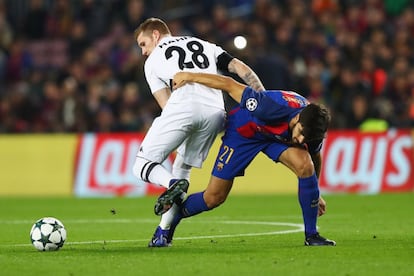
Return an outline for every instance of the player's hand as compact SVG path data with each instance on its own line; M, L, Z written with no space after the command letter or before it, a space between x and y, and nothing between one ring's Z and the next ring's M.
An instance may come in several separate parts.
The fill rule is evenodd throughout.
M326 212L326 204L325 200L321 197L319 198L318 209L318 216L321 216L325 214Z
M188 81L186 79L186 73L184 72L179 72L175 74L173 80L173 90L179 88L188 83Z

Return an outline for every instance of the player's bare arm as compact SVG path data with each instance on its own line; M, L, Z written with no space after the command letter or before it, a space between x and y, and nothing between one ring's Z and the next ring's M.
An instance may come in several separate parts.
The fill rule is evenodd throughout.
M265 89L259 78L256 74L250 67L240 60L236 58L233 58L229 64L228 67L229 72L234 73L236 73L244 82L255 90L258 91L264 91Z
M247 86L236 81L230 77L212 74L202 73L178 72L174 77L173 84L173 89L176 89L186 84L191 82L195 82L213 88L223 90L229 93L230 96L235 100L240 103L242 96L244 90Z
M171 94L170 89L166 88L163 88L153 93L153 95L160 107L163 109L167 102Z

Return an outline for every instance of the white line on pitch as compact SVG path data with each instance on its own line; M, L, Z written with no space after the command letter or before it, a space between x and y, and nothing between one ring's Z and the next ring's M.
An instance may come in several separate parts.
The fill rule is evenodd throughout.
M107 219L101 218L103 219L70 219L60 220L65 224L82 224L86 223L90 224L97 223L95 224L110 223L155 223L160 220L154 219L131 219L113 218ZM235 224L252 224L275 225L280 225L276 222L266 221L259 222L249 221L232 221L222 220L219 218L212 220L203 220L196 218L191 218L191 222L200 223L212 223ZM28 224L32 225L36 220L0 220L0 225L9 224ZM290 226L296 225L295 223ZM285 222L283 225L287 225Z
M246 224L278 226L283 226L292 227L296 229L275 231L270 232L254 233L227 234L219 235L193 236L189 237L176 237L175 240L193 240L198 239L221 238L248 237L251 236L258 236L275 235L301 232L305 229L302 224L279 222L248 221L210 221L207 223L216 222L214 223L233 224ZM136 240L111 240L91 241L69 242L65 243L68 245L91 244L121 243L138 242L148 241L142 239ZM23 246L28 246L32 244L28 243L26 244L0 245L0 247L14 246L18 247ZM135 221L134 219L129 221ZM104 220L107 222L109 220ZM89 220L85 222L90 222ZM207 221L202 221L205 223Z

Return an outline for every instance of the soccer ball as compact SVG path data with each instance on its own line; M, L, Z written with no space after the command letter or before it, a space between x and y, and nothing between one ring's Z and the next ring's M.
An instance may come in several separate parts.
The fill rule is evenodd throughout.
M54 251L59 249L63 246L66 239L67 233L62 222L55 218L51 217L44 217L35 222L31 229L30 234L31 241L33 245L37 250L42 251Z

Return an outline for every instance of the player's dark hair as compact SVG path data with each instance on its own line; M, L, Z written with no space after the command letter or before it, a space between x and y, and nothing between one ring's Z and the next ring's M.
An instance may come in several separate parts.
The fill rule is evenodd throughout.
M161 19L152 17L147 19L136 28L134 32L135 39L137 39L138 35L142 33L146 33L146 34L150 33L155 30L158 30L162 35L166 35L166 34L170 35L171 33L166 23L162 20Z
M325 137L330 121L330 115L328 109L322 105L313 103L311 103L304 108L300 113L299 117L299 121L303 128L303 134L305 138L305 142L308 142L317 140L321 140Z

